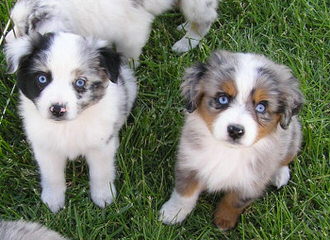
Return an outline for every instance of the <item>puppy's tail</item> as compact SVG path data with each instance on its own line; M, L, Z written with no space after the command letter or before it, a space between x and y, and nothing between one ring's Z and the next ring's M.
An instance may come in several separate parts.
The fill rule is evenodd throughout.
M11 240L23 239L28 240L67 240L67 239L61 236L57 233L42 226L40 224L27 222L23 221L0 221L0 239Z
M147 0L149 1L144 1L143 4L144 7L147 11L156 16L168 10L173 7L176 2L176 0Z

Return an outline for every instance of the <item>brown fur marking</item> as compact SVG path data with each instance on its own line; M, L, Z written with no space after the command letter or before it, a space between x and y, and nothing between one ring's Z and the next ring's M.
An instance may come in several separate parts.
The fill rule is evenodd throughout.
M259 125L258 135L256 139L256 142L267 135L268 135L274 131L277 127L278 123L280 119L280 114L272 114L272 120L265 125Z
M256 142L262 138L268 135L276 129L281 117L280 114L275 114L271 113L270 118L271 116L271 121L267 122L267 124L259 124L259 126L258 135L256 139ZM255 105L262 101L266 101L270 98L266 89L258 88L253 92L252 99L253 104Z
M177 192L181 195L185 197L189 197L191 196L197 191L201 188L201 184L199 182L196 177L196 172L194 171L188 172L188 173L183 171L177 170L176 171L176 181L175 188Z
M210 107L209 106L209 102L208 104L209 98L205 96L201 99L201 100L200 104L197 109L197 110L199 114L205 122L210 131L212 131L212 126L215 119L218 116L219 112L217 111L211 111Z
M290 163L294 160L295 154L290 154L292 153L289 154L285 157L281 163L282 166L286 166L290 164L288 163Z
M230 96L233 97L237 95L237 91L235 83L231 80L229 81L227 81L223 82L223 83L220 87L221 90L226 93Z
M215 119L219 114L222 110L213 108L210 106L209 101L212 101L212 97L203 94L202 98L201 98L199 106L198 105L197 110L200 115L205 122L210 131L212 131L212 129L213 123ZM237 92L235 83L231 80L227 80L229 81L224 81L220 86L218 92L222 92L227 94L232 97L236 96Z
M256 104L262 101L270 99L269 98L269 96L267 90L261 88L257 88L259 89L256 89L253 93L252 99Z
M245 200L240 198L237 192L228 192L223 198L218 205L214 216L214 221L217 226L221 229L224 230L228 230L233 228L236 226L238 219L240 215L249 204L250 203L252 199Z

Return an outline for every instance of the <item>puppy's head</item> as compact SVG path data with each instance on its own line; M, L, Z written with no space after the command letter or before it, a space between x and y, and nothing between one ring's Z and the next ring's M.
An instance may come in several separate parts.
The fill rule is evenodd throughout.
M298 113L302 105L303 99L302 95L298 87L298 81L287 67L277 64L262 56L254 54L233 53L224 51L218 51L213 54L205 64L199 63L192 67L187 69L182 86L182 91L187 103L187 108L188 112L197 111L205 122L212 134L217 140L225 142L233 146L251 146L260 139L274 131L279 124L284 130L288 127L292 116Z
M73 120L84 110L102 99L109 84L115 84L119 75L120 65L120 56L106 47L107 43L104 41L84 37L68 33L49 33L44 35L37 34L12 41L5 46L5 52L10 74L11 73L17 72L17 84L22 93L33 102L40 113L43 117L58 120Z

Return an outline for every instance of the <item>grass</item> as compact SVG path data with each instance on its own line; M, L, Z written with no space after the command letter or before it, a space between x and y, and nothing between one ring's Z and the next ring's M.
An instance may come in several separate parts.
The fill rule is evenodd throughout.
M23 132L16 108L18 95L15 87L15 76L5 74L6 65L3 56L0 54L0 126L1 130L0 141L0 219L22 219L39 222L63 234L71 239L222 239L329 239L330 221L330 168L329 164L330 128L330 25L329 0L294 0L290 1L276 0L269 1L259 0L224 0L219 7L219 17L200 47L180 56L170 51L171 45L183 35L174 28L184 20L179 12L169 12L156 19L150 38L141 57L141 65L136 72L140 89L135 107L129 120L121 133L121 143L117 156L117 173L116 186L119 193L115 203L105 209L98 209L89 198L87 165L81 160L69 163L66 174L68 187L65 209L54 216L41 201L38 170ZM204 61L213 50L219 48L234 51L248 51L262 53L276 61L288 65L300 81L306 100L301 116L304 138L302 150L297 159L291 166L292 177L288 185L278 191L270 189L243 214L240 222L236 229L223 233L212 224L212 213L219 195L203 194L196 208L183 224L174 226L166 226L157 221L158 211L163 203L168 199L174 183L173 174L176 150L181 127L183 123L183 105L179 89L184 68L196 61ZM8 9L12 4L9 0L0 2L0 26L2 31L8 18Z

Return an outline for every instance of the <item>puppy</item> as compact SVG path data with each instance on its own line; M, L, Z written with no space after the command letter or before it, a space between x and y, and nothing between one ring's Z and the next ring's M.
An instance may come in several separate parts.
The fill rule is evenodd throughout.
M22 221L4 221L0 220L0 239L5 240L19 240L17 239L26 240L45 240L43 239L52 240L65 240L67 239L61 236L57 233L42 226L40 224Z
M5 45L5 51L10 73L17 72L17 85L20 91L20 101L19 110L27 137L30 142L41 172L42 198L43 202L47 204L51 211L56 212L64 206L66 186L64 172L67 159L72 160L79 156L85 156L89 166L91 196L94 203L101 207L111 203L116 193L114 185L115 172L114 159L119 140L118 133L129 113L136 96L136 82L131 70L121 64L119 55L107 48L107 42L69 33L49 33L44 35L34 34L17 39Z
M287 67L275 63L263 56L249 53L234 53L223 51L216 51L205 64L201 63L187 69L182 86L183 95L187 101L187 108L188 112L182 132L175 172L176 176L175 188L169 200L162 207L160 211L160 219L167 224L178 223L182 222L195 206L199 195L204 189L213 192L223 191L225 195L219 204L215 213L215 223L221 229L226 230L234 227L241 213L253 200L261 196L268 184L272 183L278 188L287 184L290 177L288 165L296 155L299 149L301 141L301 131L299 122L296 116L302 105L303 98L298 88L298 82Z
M152 22L156 16L177 5L181 8L187 20L186 24L181 25L180 29L186 29L187 33L181 40L174 44L173 50L177 52L184 52L197 46L200 40L206 35L217 16L217 10L218 0L150 0L46 0L19 0L12 10L11 17L14 23L14 30L7 36L7 41L17 37L31 34L33 32L45 33L50 32L70 32L84 36L92 36L109 41L111 43L115 44L117 51L121 52L126 57L137 61L141 52L149 37Z

